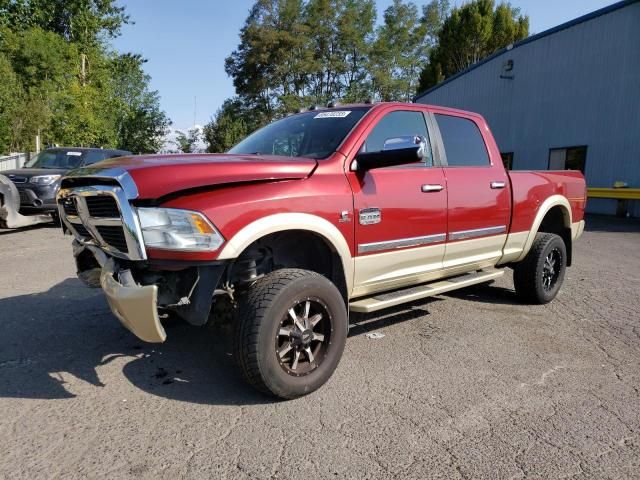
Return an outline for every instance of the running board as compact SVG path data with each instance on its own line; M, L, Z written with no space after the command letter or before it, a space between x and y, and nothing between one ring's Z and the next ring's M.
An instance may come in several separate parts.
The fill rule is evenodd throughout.
M469 286L493 280L504 275L504 270L492 268L488 268L483 270L435 282L393 291L376 294L374 296L357 299L349 303L349 310L353 312L367 313L409 302L437 295Z

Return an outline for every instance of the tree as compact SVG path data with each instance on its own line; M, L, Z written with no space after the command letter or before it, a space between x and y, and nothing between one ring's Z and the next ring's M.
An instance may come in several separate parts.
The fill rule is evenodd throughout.
M130 21L129 17L125 12L125 7L117 6L115 0L0 0L0 16L4 17L7 25L16 31L20 31L35 27L57 34L69 42L77 43L85 47L95 46L102 43L104 37L116 37L119 33L122 26Z
M438 43L430 56L429 63L421 73L418 91L423 91L466 68L491 54L497 50L527 37L529 33L529 18L520 14L520 10L502 2L494 9L494 0L475 0L452 10L450 15L443 24L438 36Z
M370 83L366 69L375 18L375 0L256 0L242 28L238 48L226 59L225 67L228 74L232 77L238 98L244 103L271 119L312 104L322 104L332 100L362 100L370 95Z
M8 140L12 150L32 151L35 147L35 137L40 134L43 145L56 144L99 147L118 147L141 153L159 150L170 121L160 109L158 92L149 88L150 77L143 70L144 59L133 54L118 55L111 50L107 42L108 38L117 36L121 27L129 18L115 0L0 0L0 58L5 58L9 64L0 62L4 86L0 88L0 94L12 101L0 99L0 118L4 119L0 131L0 148L6 149ZM18 92L9 97L8 91ZM12 86L15 78L18 87Z
M227 151L245 137L256 125L251 125L246 122L251 122L251 116L245 111L243 111L242 101L238 98L226 99L222 106L216 113L214 118L204 127L203 134L205 142L207 145L207 151L213 153L221 153Z
M433 23L434 19L425 15L419 16L417 6L412 2L405 2L401 0L394 0L393 4L384 11L384 22L378 29L376 39L373 44L370 61L370 69L376 96L385 101L393 100L410 101L415 91L420 68L427 62L432 43L436 33L438 25ZM436 12L440 8L446 8L447 3L436 0L426 8Z
M159 93L149 89L150 77L144 71L142 67L146 60L139 55L130 54L118 55L111 60L111 79L113 86L113 103L115 104L116 144L118 148L131 151L135 153L151 153L159 151L163 144L163 138L166 134L171 122L161 109Z
M177 131L176 138L174 142L178 148L180 152L185 153L196 153L197 149L196 146L200 140L201 134L200 130L196 128L191 128L193 129L189 129L187 133L181 131Z
M15 142L16 118L22 102L24 93L15 73L9 61L4 55L0 53L0 78L3 78L0 82L0 155L8 153L14 148Z

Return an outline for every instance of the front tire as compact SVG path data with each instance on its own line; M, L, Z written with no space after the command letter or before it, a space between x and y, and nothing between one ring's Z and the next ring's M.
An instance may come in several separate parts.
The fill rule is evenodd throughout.
M323 385L335 371L344 350L348 327L348 319L344 299L334 284L320 274L300 269L283 269L272 272L257 280L241 298L238 312L235 349L239 365L245 379L258 390L285 399L291 399L311 393Z
M538 233L536 236L529 252L522 262L518 263L514 268L514 284L516 293L524 302L534 304L546 304L555 298L563 282L566 269L566 247L561 237L555 234L547 233Z

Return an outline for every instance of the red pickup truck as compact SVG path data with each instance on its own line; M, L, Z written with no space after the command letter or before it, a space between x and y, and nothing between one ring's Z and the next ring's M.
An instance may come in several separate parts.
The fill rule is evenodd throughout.
M214 320L212 305L232 306L237 360L246 379L258 389L282 398L292 398L312 392L328 380L342 356L348 330L348 312L370 312L498 278L511 266L517 294L528 303L547 303L556 296L572 258L572 243L582 234L586 191L584 178L579 171L505 172L496 144L484 119L478 114L432 106L400 103L378 103L315 109L283 118L255 132L225 154L133 156L107 160L76 171L63 179L58 201L63 228L74 236L74 251L79 276L90 286L102 286L114 315L139 338L149 342L163 342L167 336L161 322L170 314L198 327Z

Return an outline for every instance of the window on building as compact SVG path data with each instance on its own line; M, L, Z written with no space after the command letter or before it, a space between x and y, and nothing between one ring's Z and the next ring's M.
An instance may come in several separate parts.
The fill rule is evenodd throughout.
M484 140L476 124L472 121L465 118L441 114L435 114L438 125L444 146L448 166L486 166L490 165L489 157Z
M573 146L575 147L555 148L549 150L549 170L579 170L584 174L585 170L587 151L587 146Z
M424 160L427 166L433 166L429 137L423 113L416 111L394 111L384 116L377 124L369 134L365 143L365 152L378 152L383 150L384 142L391 138L406 136L423 136L427 141L426 157Z
M504 167L508 170L512 170L513 168L513 161L514 153L512 152L501 152L501 156Z

